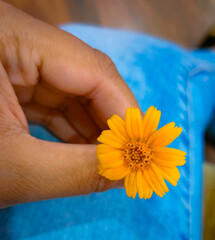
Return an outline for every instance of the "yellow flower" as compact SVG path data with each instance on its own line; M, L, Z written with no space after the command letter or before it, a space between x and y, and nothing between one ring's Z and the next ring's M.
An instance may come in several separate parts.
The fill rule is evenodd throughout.
M97 157L99 161L99 174L111 180L119 180L124 178L124 183L127 195L130 197L135 198L138 191L138 197L147 199L152 196L153 190L158 196L162 197L165 193L169 191L164 179L176 186L180 176L177 166L181 166L185 164L185 157L186 153L180 150L172 148L165 148L182 133L182 128L175 127L174 121L157 130L158 125L160 120L161 112L152 106L146 111L144 118L142 119L140 111L138 108L127 108L126 112L125 121L117 115L113 115L107 122L111 130L104 130L98 139L99 142L104 143L97 146Z

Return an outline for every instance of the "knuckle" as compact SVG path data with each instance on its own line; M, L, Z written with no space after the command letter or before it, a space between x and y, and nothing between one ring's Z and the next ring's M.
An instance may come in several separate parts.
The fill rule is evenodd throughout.
M11 137L20 135L25 132L25 130L21 124L15 119L13 118L15 117L10 114L9 114L4 111L2 112L0 110L0 116L3 112L2 116L6 116L0 119L0 140L2 141L6 140Z
M101 71L106 74L111 75L116 74L117 72L115 65L109 56L97 49L94 49L95 58L96 60L97 70Z
M108 190L111 189L112 185L112 181L111 181L100 175L97 176L97 180L96 183L97 181L96 187L94 191L97 192L103 192Z
M99 61L105 65L112 65L113 63L111 59L108 55L101 51L97 49L94 49L94 52Z
M15 121L13 123L3 122L2 125L0 120L0 139L4 140L5 139L9 138L15 135L18 135L24 132L24 130L22 126L20 126L20 124Z

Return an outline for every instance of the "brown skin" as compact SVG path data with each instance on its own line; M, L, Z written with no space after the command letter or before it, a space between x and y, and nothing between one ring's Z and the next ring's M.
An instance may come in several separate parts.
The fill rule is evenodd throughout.
M115 113L123 117L127 106L139 106L132 93L119 74L116 68L109 57L97 50L92 48L74 36L48 24L41 22L14 8L0 1L0 187L0 208L15 204L54 198L87 194L121 186L122 182L118 181L110 181L98 175L98 162L95 156L96 140L102 129L106 128L106 120ZM29 134L27 119L30 121L45 125L48 129L66 143L53 143L36 139Z

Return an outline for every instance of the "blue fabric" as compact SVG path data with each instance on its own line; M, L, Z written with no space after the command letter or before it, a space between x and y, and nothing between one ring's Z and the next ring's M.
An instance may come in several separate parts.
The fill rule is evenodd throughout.
M113 59L120 73L134 93L143 111L146 111L149 106L154 105L162 112L160 127L171 121L175 121L177 125L183 127L183 133L171 146L187 152L187 162L184 166L179 168L181 177L177 187L168 184L170 191L162 199L154 194L150 200L140 200L138 197L134 200L127 197L124 190L112 190L102 193L96 193L91 195L32 203L15 206L0 211L0 240L17 240L21 239L30 240L80 239L115 239L119 240L132 239L143 239L152 240L163 239L167 240L190 239L197 240L201 239L201 218L203 142L203 134L210 119L215 105L214 101L215 75L214 54L208 51L202 52L189 52L171 43L145 35L119 30L108 29L81 25L64 25L63 29L77 36L90 45L103 51ZM31 131L34 136L51 141L57 140L40 127L32 126Z

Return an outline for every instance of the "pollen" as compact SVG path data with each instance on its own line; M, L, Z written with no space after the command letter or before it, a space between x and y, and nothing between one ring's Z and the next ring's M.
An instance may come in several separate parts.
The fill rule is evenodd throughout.
M143 142L139 141L131 141L125 145L124 152L124 159L128 164L129 167L134 168L142 168L150 164L152 157L152 152L147 144Z

